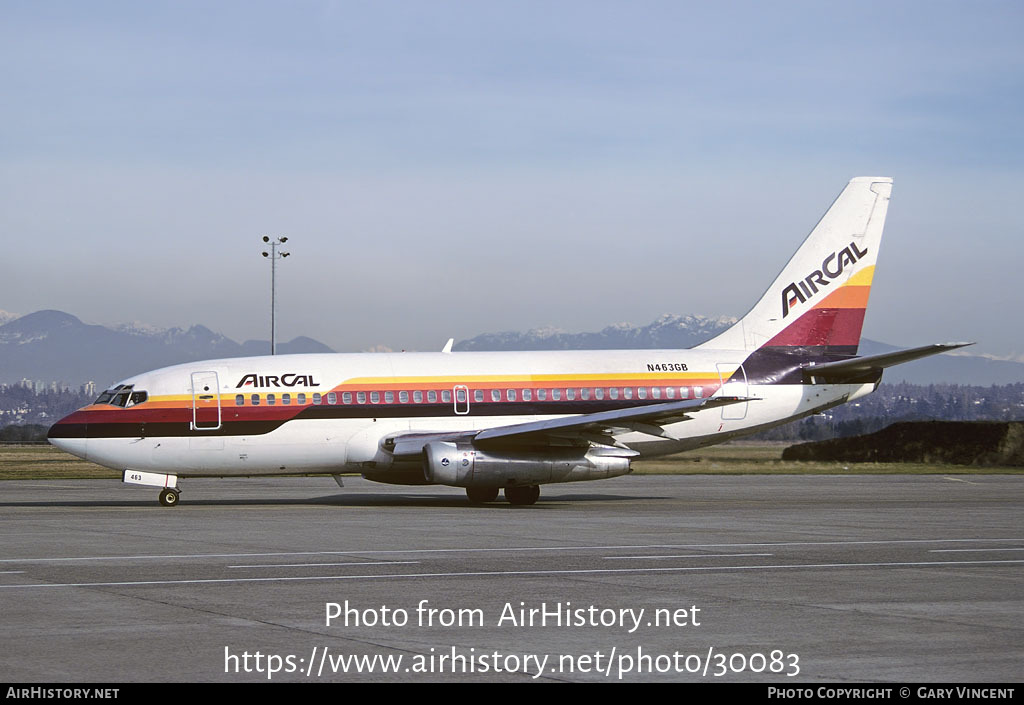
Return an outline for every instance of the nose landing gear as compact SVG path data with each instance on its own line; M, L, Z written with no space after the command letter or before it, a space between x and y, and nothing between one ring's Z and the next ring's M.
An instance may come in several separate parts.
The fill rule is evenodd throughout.
M178 505L180 497L180 490L177 485L177 475L144 472L129 469L123 472L122 479L125 483L163 488L159 495L159 501L162 506L173 507Z
M177 488L165 488L160 492L159 499L161 505L168 507L173 507L178 505L180 492Z

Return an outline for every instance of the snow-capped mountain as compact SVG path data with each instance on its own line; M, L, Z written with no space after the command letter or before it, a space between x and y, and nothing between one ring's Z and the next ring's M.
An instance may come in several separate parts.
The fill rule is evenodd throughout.
M182 328L163 329L136 323L115 326L87 325L73 315L49 309L20 317L0 325L0 383L11 384L22 380L61 381L75 386L92 380L101 386L137 373L169 365L196 360L266 354L270 344L263 341L250 341L240 344L201 325ZM333 352L329 347L309 338L302 337L277 346L280 353L307 352Z
M267 355L269 342L250 340L240 344L201 325L166 329L135 323L112 326L90 325L67 313L51 310L32 313L0 324L0 384L19 383L22 379L63 382L75 386L91 380L102 386L147 370L189 361L229 357ZM539 328L524 332L487 333L454 344L454 351L566 350L577 349L685 349L704 342L734 323L735 318L666 314L644 327L620 322L596 332L569 333L556 328ZM961 354L937 356L894 368L885 374L885 381L921 384L942 383L986 385L1024 382L1024 364L1009 360L997 360L975 355ZM329 347L309 338L301 337L278 345L278 353L333 352ZM894 350L893 346L864 339L859 352L866 355Z
M699 315L682 315L664 314L649 325L637 326L627 323L620 323L609 326L598 332L568 333L558 328L539 328L524 332L507 332L483 334L456 344L453 349L457 351L488 350L554 350L577 349L675 349L692 347L711 338L734 323L737 319L730 317L707 317Z

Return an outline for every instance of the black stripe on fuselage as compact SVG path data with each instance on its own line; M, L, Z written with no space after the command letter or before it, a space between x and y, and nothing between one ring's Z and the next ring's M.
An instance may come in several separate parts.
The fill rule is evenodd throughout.
M457 414L452 403L428 404L402 403L383 404L317 405L303 407L294 417L281 419L244 419L223 420L220 428L192 429L190 421L174 422L146 422L140 419L145 409L136 406L131 410L135 418L131 421L119 422L57 423L49 431L48 438L139 438L265 435L291 421L301 420L364 419L368 421L375 419L410 418L508 417L513 424L515 417L527 417L584 414L659 404L679 399L616 399L598 400L571 400L532 402L485 402L471 403L469 414ZM224 411L239 417L252 407L238 407L224 406ZM266 407L259 407L262 413Z
M746 381L751 384L765 385L776 384L805 384L803 369L812 363L817 364L848 359L857 355L858 346L765 346L751 353L742 364L746 375ZM730 381L743 381L737 377L740 373L738 369Z

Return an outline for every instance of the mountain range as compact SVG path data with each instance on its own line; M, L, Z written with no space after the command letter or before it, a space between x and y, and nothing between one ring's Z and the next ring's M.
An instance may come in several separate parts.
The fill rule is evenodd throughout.
M203 326L162 329L135 323L111 327L87 324L68 313L48 309L19 317L0 310L0 384L13 384L22 380L61 381L75 386L94 380L99 387L141 372L187 361L268 354L269 342L253 340L238 343ZM525 332L486 333L454 344L454 351L483 351L601 349L678 349L691 347L709 339L735 322L734 318L666 314L648 325L615 324L597 332L571 333L551 328L535 329ZM886 381L919 384L948 383L983 386L1024 382L1024 364L964 354L946 354L903 365L886 372ZM333 352L328 346L305 336L277 345L278 354ZM867 355L893 350L897 347L864 338L859 353Z
M188 328L159 329L133 324L111 327L85 324L75 316L56 310L44 310L16 318L0 326L0 384L12 384L23 380L60 381L77 386L88 381L95 381L99 387L136 374L161 367L195 360L268 354L270 342L250 340L240 344L201 325ZM300 337L276 346L279 353L333 352L329 347L309 338Z

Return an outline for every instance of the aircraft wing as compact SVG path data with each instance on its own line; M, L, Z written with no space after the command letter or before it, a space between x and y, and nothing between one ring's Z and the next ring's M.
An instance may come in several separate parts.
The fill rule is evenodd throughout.
M614 443L611 433L631 430L659 436L668 437L662 425L692 419L691 414L708 409L756 400L751 397L712 397L704 399L696 399L668 402L503 426L498 426L478 431L423 433L411 433L388 436L382 444L385 449L397 455L407 456L420 453L426 444L435 441L470 441L481 447L500 445L564 445L575 440L590 441L610 445Z
M974 344L969 342L935 344L914 348L826 363L808 365L802 369L806 377L819 377L832 382L839 382L861 378L867 375L878 372L888 367Z
M562 439L584 435L607 434L617 430L638 430L655 435L664 435L662 425L691 419L689 414L703 410L753 400L748 397L713 397L709 398L679 401L586 414L491 428L478 432L474 438L475 442L487 442L520 440L536 442L546 436Z

